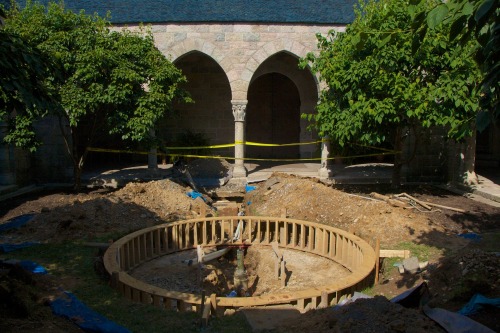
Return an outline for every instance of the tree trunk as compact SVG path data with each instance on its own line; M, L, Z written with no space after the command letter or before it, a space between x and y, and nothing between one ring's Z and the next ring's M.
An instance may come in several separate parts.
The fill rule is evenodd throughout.
M73 171L74 177L74 190L77 192L79 192L81 188L81 182L82 168L80 167L80 163L75 163L74 166L74 173Z
M453 180L459 184L469 186L478 184L478 180L477 176L475 172L475 160L476 138L476 133L474 130L474 135L468 138L466 138L464 142L459 144L456 144L457 148L457 157L456 163L458 164L456 168L459 172L454 175Z

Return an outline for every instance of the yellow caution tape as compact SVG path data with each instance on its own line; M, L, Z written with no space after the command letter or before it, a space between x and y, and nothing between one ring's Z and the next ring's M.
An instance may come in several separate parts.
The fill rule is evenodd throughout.
M203 146L199 146L181 147L164 147L164 149L169 150L174 150L193 149L214 149L223 148L234 147L235 145L235 143L231 144L223 144L217 145Z
M253 161L280 161L284 162L299 161L320 161L323 159L320 157L308 158L265 158L253 158L249 157L241 158L237 158L233 156L212 156L204 155L182 154L169 154L160 152L155 154L158 156L185 157L197 158L214 159L238 160ZM134 154L149 155L151 152L142 151L118 150L90 147L86 150L96 152L121 153ZM334 157L328 157L327 160L331 160L349 158L355 158L375 156L386 155L392 155L400 152L396 151L387 151L387 152L357 155Z
M235 144L243 144L251 146L273 147L288 146L292 146L307 145L321 143L326 141L324 140L317 140L319 141L308 142L296 143L280 144L260 143L248 141L236 141Z

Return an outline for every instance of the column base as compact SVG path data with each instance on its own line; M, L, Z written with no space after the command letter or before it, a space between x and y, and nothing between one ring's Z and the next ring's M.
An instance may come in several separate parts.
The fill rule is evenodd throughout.
M232 172L232 178L246 178L247 176L247 169L242 165L235 165Z
M324 167L319 169L318 174L321 180L322 179L327 179L331 177L332 175L332 171L329 169Z

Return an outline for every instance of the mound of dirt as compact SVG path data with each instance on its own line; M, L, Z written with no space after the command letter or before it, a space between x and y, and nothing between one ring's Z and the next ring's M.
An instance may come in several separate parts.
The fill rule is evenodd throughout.
M445 229L439 224L433 222L432 216L421 214L416 210L390 206L386 202L372 200L369 196L361 197L346 193L314 180L278 174L267 182L258 184L256 190L248 193L244 202L250 202L249 208L251 215L274 216L281 216L282 211L286 210L287 217L297 219L321 223L352 232L369 241L377 237L383 246L388 248L403 241L415 240L425 234L436 233L444 233Z
M208 212L210 209L201 198L193 199L186 195L191 189L168 180L162 180L145 183L129 183L123 188L114 192L98 192L74 194L54 194L44 197L39 200L27 202L17 209L17 213L37 213L33 219L22 228L5 233L2 237L10 243L33 242L60 242L68 240L91 240L106 234L122 234L162 223L197 217L203 206ZM6 217L14 214L10 213Z
M36 275L25 270L17 265L6 264L0 261L0 331L4 333L25 332L36 332L40 333L45 332L84 332L68 320L54 316L50 307L49 308L50 301L60 296L62 292L58 287L56 279L50 275Z
M392 303L382 296L377 296L370 299L359 299L354 302L341 307L325 309L309 314L307 320L302 317L298 320L291 322L285 327L279 329L279 332L330 332L335 333L339 332L364 333L392 333L399 332L418 333L422 332L435 333L443 333L447 331L418 310L414 309L406 308L398 304Z

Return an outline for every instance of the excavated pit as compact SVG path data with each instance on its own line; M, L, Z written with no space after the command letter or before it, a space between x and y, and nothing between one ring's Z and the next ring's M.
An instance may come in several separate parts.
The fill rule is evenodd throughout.
M256 296L287 292L292 292L312 288L319 288L341 278L348 276L350 272L343 266L329 259L316 255L300 251L288 249L283 250L283 257L285 262L286 280L286 286L283 287L281 279L277 279L275 273L275 254L270 246L258 245L246 246L244 264L248 279L248 289L244 296ZM196 250L188 250L164 256L145 263L130 272L131 276L146 283L165 289L181 292L200 294L204 291L208 295L213 294L224 297L237 289L234 285L234 274L237 266L236 255L236 248L232 248L226 255L201 265L197 263L187 264L189 260L196 259L197 255Z
M373 248L359 237L339 229L310 222L279 217L243 216L212 216L163 224L136 231L113 243L106 252L103 258L105 269L111 276L111 284L131 300L180 311L201 311L206 319L210 314L217 315L244 307L289 304L301 312L336 304L345 297L350 297L354 291L363 289L372 283L372 274L376 258ZM233 251L238 248L246 248L245 260L236 264Z

